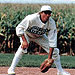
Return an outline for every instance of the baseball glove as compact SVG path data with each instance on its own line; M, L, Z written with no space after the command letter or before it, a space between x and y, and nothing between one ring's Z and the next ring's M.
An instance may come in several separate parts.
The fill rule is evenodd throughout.
M40 68L42 73L43 72L44 73L48 71L49 67L50 68L54 61L53 59L47 59L41 64Z

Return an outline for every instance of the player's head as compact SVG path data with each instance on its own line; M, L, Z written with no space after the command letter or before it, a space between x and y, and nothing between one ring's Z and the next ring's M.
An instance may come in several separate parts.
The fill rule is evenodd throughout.
M42 6L40 11L39 12L41 16L41 19L45 22L47 22L50 16L51 16L52 10L50 6L49 5L45 5L43 6Z

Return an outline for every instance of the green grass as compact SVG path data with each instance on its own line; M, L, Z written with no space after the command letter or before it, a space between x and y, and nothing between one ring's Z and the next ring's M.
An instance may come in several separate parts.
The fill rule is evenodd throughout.
M44 60L49 56L47 55L32 55L24 54L22 58L18 64L17 67L39 67ZM75 61L75 56L61 56L61 63L63 68L75 68L75 62L74 59ZM10 66L13 58L14 56L14 54L0 54L0 66ZM52 66L53 67L55 67L54 63Z
M75 56L61 56L61 63L63 67L68 68L75 68Z

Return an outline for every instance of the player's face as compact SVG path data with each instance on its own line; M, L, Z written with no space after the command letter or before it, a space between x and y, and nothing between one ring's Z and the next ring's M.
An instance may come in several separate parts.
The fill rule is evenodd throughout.
M51 16L51 12L49 11L43 11L41 14L41 19L43 22L47 22L50 16Z

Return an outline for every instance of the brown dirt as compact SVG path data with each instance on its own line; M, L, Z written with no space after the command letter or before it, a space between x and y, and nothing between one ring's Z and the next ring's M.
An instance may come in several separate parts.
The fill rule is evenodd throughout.
M43 73L41 73L39 68L37 67L16 67L16 71L15 69L16 75L56 75L57 71L56 68L51 68L47 71L49 72ZM7 73L8 67L0 67L0 75L7 75ZM75 75L75 69L66 69L64 70L68 72L72 74L70 75Z

